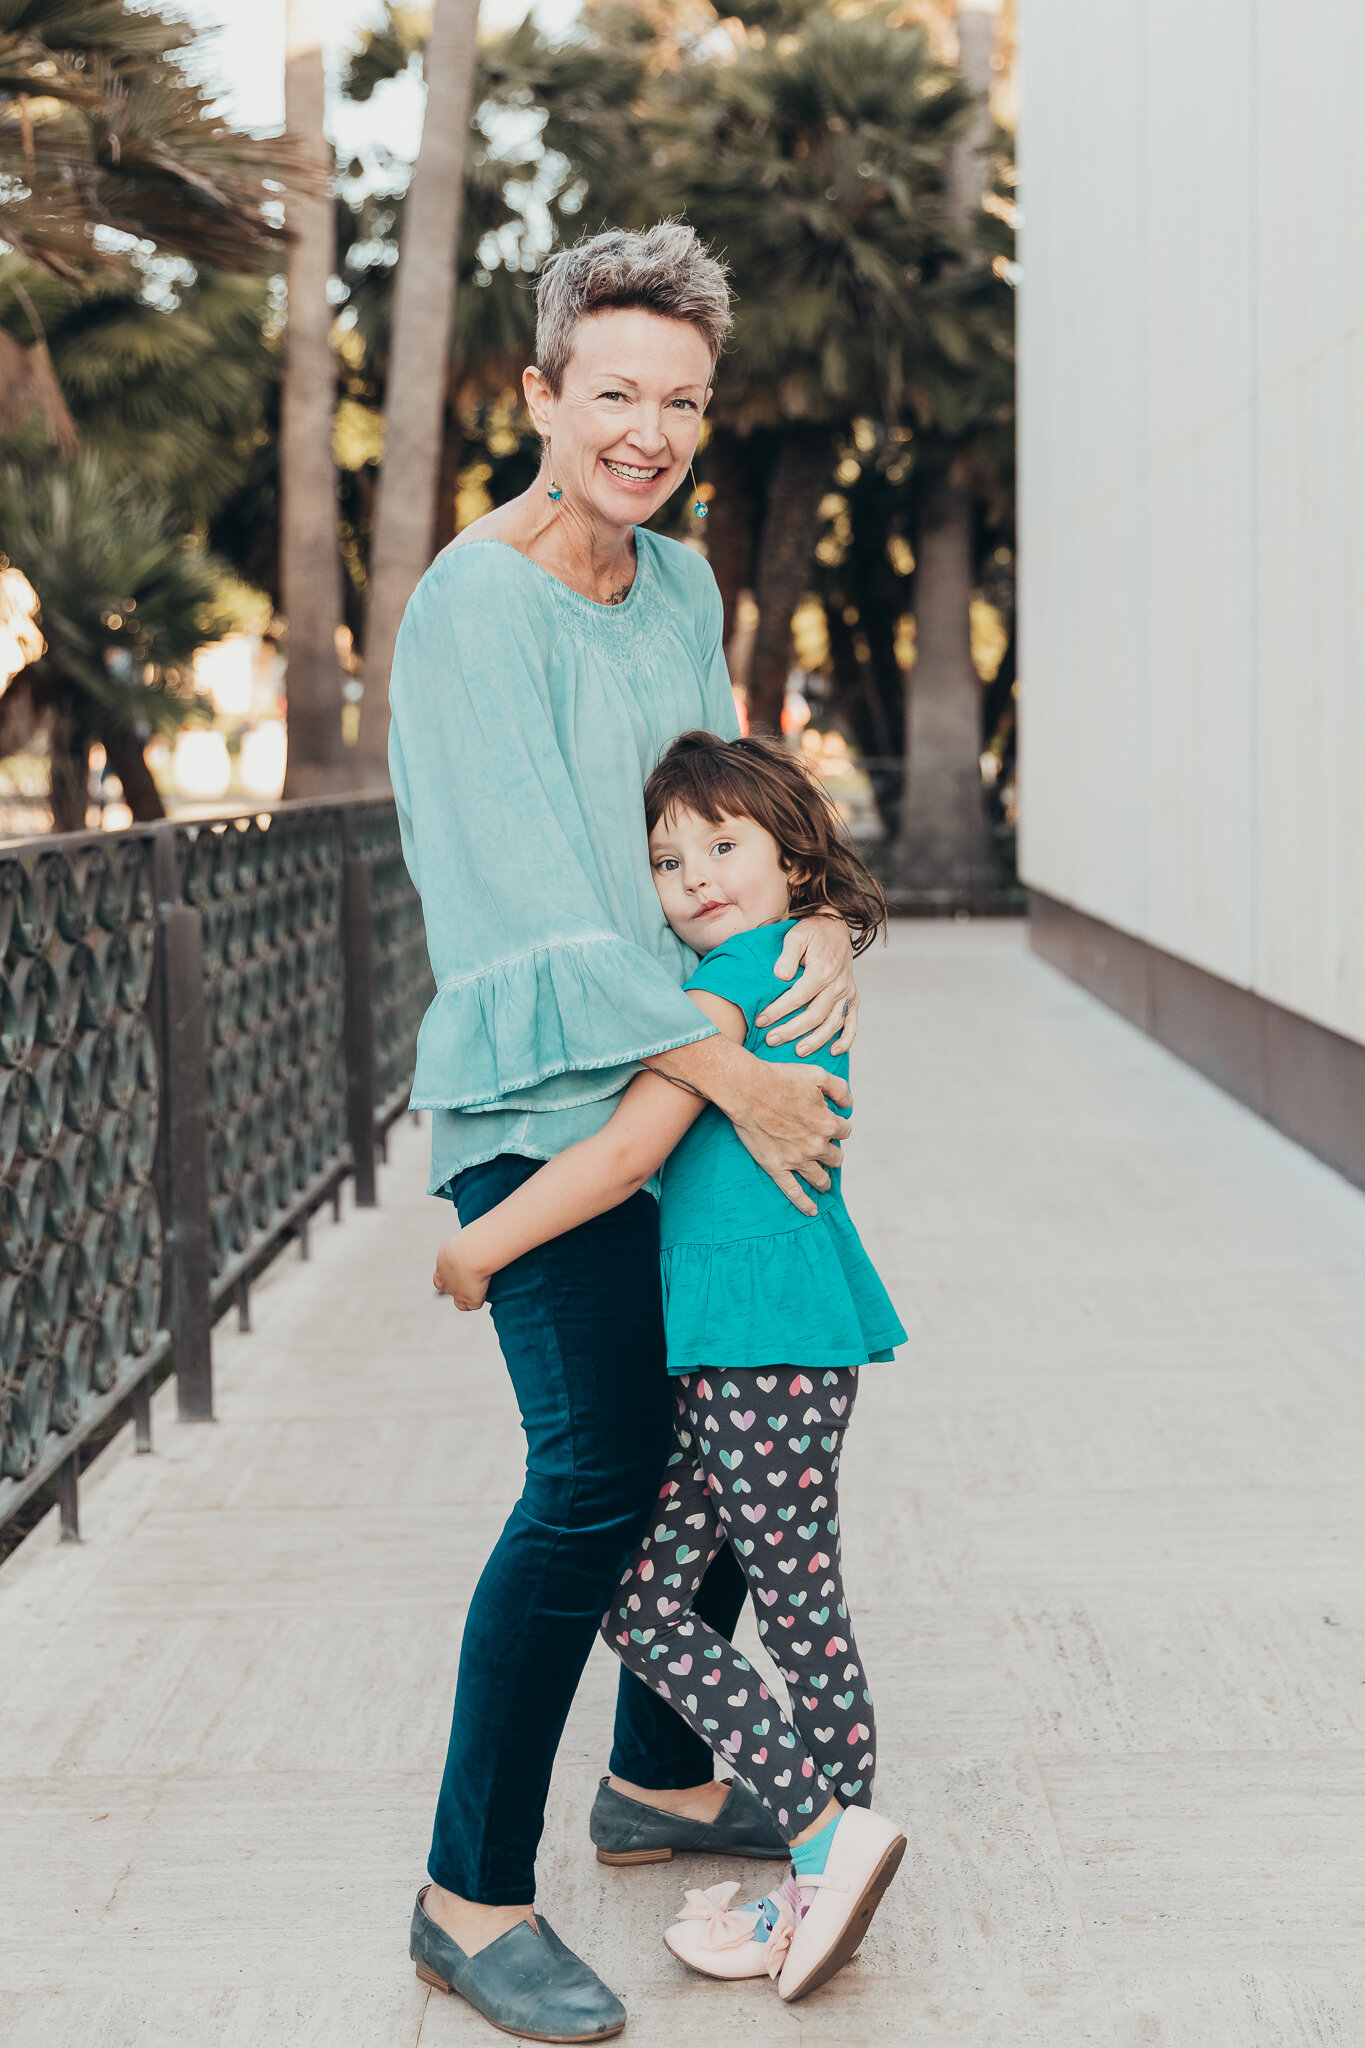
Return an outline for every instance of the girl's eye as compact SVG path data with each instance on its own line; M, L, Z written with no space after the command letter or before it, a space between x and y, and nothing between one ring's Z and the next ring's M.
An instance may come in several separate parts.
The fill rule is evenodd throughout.
M712 849L712 854L724 854L734 849L736 843L731 841L723 840L715 843Z
M657 870L661 872L668 872L674 870L678 864L675 858L669 857L660 857L654 864Z

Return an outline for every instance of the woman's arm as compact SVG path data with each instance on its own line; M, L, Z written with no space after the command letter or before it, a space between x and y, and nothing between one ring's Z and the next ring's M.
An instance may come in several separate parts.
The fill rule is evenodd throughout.
M701 1096L670 1084L664 1077L645 1072L627 1088L605 1128L550 1160L501 1203L445 1241L438 1252L434 1281L437 1290L451 1295L461 1310L482 1306L491 1277L524 1253L615 1207L645 1186L706 1105ZM746 1028L743 1012L731 1002L702 991L691 996L728 1042L742 1042Z
M828 1169L842 1165L841 1140L848 1135L852 1119L834 1114L831 1102L848 1109L853 1101L847 1083L820 1066L771 1065L719 1035L648 1058L644 1063L674 1083L715 1104L730 1121L748 1152L800 1212L814 1215L817 1209L796 1176L822 1191L831 1186Z

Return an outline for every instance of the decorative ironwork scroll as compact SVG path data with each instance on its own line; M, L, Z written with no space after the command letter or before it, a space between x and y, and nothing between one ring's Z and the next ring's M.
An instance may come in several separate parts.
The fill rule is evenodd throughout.
M343 1164L347 1149L339 924L342 846L340 813L333 809L309 809L209 826L179 828L178 858L184 901L198 910L202 919L207 1075L207 1143L213 1276L269 1239L276 1222L320 1175Z
M373 1004L375 1035L376 1113L382 1124L406 1105L414 1072L418 1026L436 991L427 953L420 899L412 885L403 860L396 813L391 805L376 806L364 827L372 874L373 954Z
M419 899L405 871L393 803L369 798L280 805L266 813L27 842L0 848L0 1522L52 1474L59 1476L65 1533L76 1534L76 1451L93 1426L132 1393L141 1448L149 1447L148 1373L172 1349L185 1418L212 1414L211 1320L235 1294L244 1313L248 1280L287 1240L306 1237L309 1213L354 1172L357 1202L374 1201L374 1146L408 1101L418 1024L432 992Z
M143 834L0 857L0 1391L0 1482L22 1480L75 1429L93 1400L124 1382L153 1344L161 1322L162 1220L151 1181L159 1114L158 1063L147 1010L156 945L149 842Z

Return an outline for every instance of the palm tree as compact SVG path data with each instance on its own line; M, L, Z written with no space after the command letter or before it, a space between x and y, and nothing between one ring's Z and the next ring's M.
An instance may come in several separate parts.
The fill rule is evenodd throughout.
M366 635L366 688L361 708L359 771L369 785L387 787L388 681L394 643L407 600L429 562L442 438L441 430L476 49L478 0L437 0L424 57L427 96L421 145L406 203L404 248L398 266L386 408L385 463L380 485L370 576L370 601Z
M281 581L286 631L289 748L284 792L290 797L323 794L338 788L345 772L341 718L343 679L336 638L342 619L342 574L337 532L337 485L331 444L337 368L330 341L332 316L327 287L334 268L333 211L328 192L329 149L325 133L324 0L287 0L286 123L302 167L290 186L286 213L294 238L289 262L287 352L280 419Z
M894 862L896 889L924 907L951 907L992 889L995 877L980 769L982 734L981 686L971 652L970 605L976 581L976 504L967 434L931 434L919 478L921 507L916 555L916 663L906 702L906 776ZM988 152L993 126L988 97L998 0L959 0L957 12L961 69L973 99L973 116L951 153L945 196L953 225L965 248L972 247L988 182ZM968 263L967 287L979 282L985 256L978 255Z
M136 816L159 816L161 807L141 752L154 730L172 731L196 706L187 671L195 647L226 629L214 615L218 576L201 549L176 528L174 516L131 473L118 477L89 452L39 470L13 464L0 471L0 528L8 555L21 565L40 596L44 653L22 673L33 706L50 724L54 829L79 830L86 822L87 761L93 740L102 739Z
M741 8L747 26L732 57L701 60L660 76L648 107L660 145L650 152L656 175L644 207L682 186L690 219L709 244L728 255L741 287L734 343L723 365L716 401L717 430L771 437L772 449L754 573L760 619L748 683L751 720L777 725L790 659L790 619L808 584L822 498L830 484L837 438L853 415L875 407L894 417L935 344L926 324L920 282L950 255L938 201L943 160L967 103L955 76L935 60L922 29L899 26L885 5L846 17L809 4Z
M80 446L99 454L113 475L132 473L174 505L187 523L209 520L243 481L262 427L267 390L278 374L279 355L262 333L270 302L265 279L203 269L166 304L149 302L140 277L98 272L75 294L64 283L16 256L0 257L0 332L17 341L35 330L46 336L54 382ZM38 464L50 458L40 416L32 414L27 425L12 425L6 439L11 455Z
M239 288L251 303L252 349L259 351L263 293L251 279L212 278L209 271L259 273L283 242L264 202L289 158L287 147L233 131L182 61L196 32L184 22L116 0L10 0L0 11L0 177L5 193L4 237L12 253L0 260L0 356L10 384L0 416L6 472L4 546L37 588L49 649L42 662L20 674L6 695L9 744L40 715L48 727L58 816L81 823L89 742L103 738L139 816L160 809L138 738L178 713L160 682L184 661L186 625L202 621L201 639L216 630L204 597L216 571L187 531L209 513L240 439L251 432L253 376L221 375L233 353L226 331L243 326L242 305L230 316L226 303ZM170 313L148 299L146 247L200 267ZM88 461L71 464L77 433L87 436Z
M92 238L91 228L111 229L170 254L225 269L257 270L281 244L280 232L262 209L266 181L277 177L285 155L279 145L237 132L214 110L212 93L189 76L181 60L198 32L184 21L117 0L7 0L0 17L0 178L5 190L4 239L14 250L76 286L98 269L131 271L134 251L112 237Z
M453 538L456 484L465 464L487 453L499 488L518 488L519 452L506 448L506 428L494 430L495 447L484 448L481 434L491 406L501 413L534 346L534 304L524 278L535 257L519 257L528 227L513 198L543 170L546 134L581 121L596 138L621 99L622 67L614 66L608 86L573 43L548 46L529 22L479 47L472 102L521 104L528 93L547 102L547 124L540 137L499 135L496 145L476 125L465 164L441 418L437 494L426 560ZM356 424L358 469L345 476L350 528L348 558L357 598L368 598L375 476L384 437L382 413L389 384L396 292L409 195L388 190L371 176L357 196L347 193L339 200L340 277L346 291L348 373L343 387ZM344 81L347 97L364 102L379 84L407 70L425 48L425 22L416 12L388 7L386 21L363 36ZM356 640L369 654L363 611L355 619ZM493 238L505 251L499 260L485 260Z

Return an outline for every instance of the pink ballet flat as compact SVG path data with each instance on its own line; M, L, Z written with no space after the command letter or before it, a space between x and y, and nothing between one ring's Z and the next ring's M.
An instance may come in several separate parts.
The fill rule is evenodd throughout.
M797 1877L804 1908L790 1937L778 1983L779 1996L787 2003L803 1997L831 1978L856 1953L878 1904L895 1874L906 1848L906 1838L892 1823L856 1806L841 1812L823 1873Z
M737 1882L722 1883L705 1890L689 1890L679 1920L665 1932L663 1939L670 1952L690 1969L716 1979L735 1980L779 1976L799 1918L802 1900L790 1876L773 1896L779 1912L765 1941L754 1939L760 1921L754 1911L733 1912L730 1906L739 1887Z

